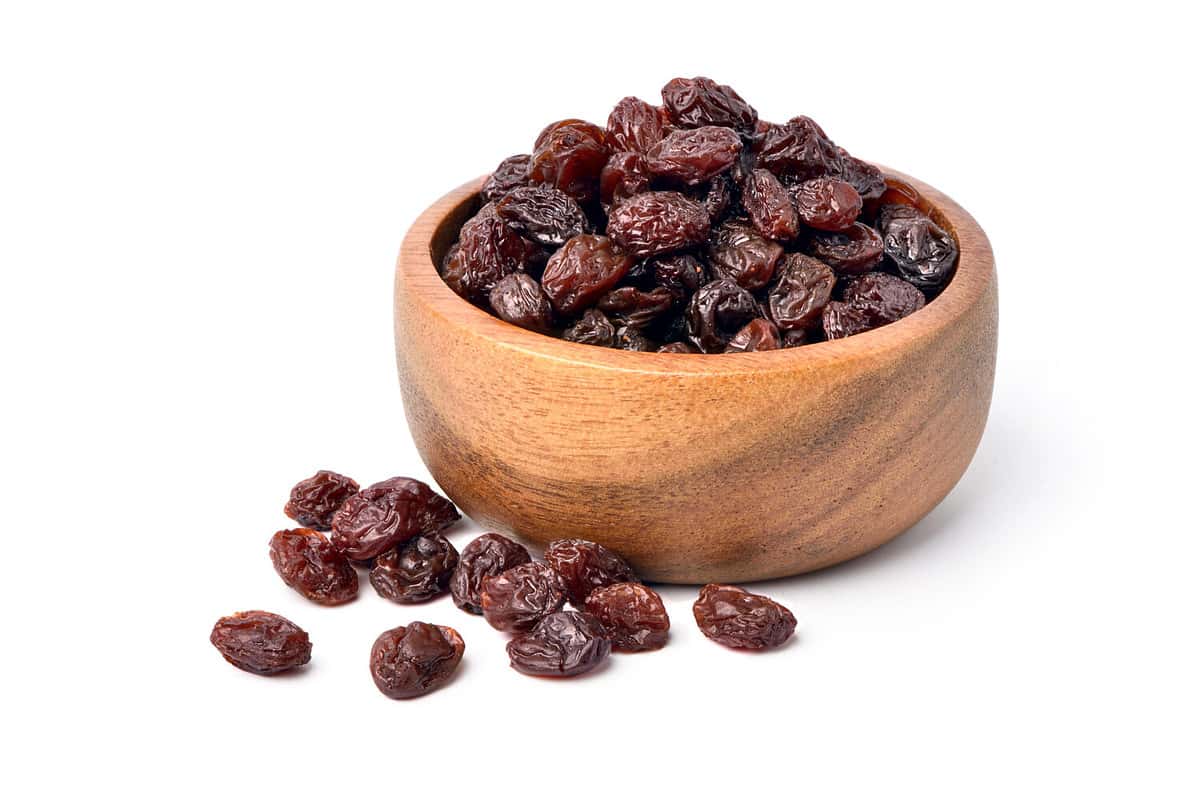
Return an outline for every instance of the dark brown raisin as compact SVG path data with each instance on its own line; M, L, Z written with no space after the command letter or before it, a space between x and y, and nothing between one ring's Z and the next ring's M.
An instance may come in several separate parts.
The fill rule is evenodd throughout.
M563 338L573 342L604 347L610 347L614 344L616 329L608 318L601 312L596 309L588 309L578 321L564 331Z
M956 264L958 253L957 244L952 237L918 209L904 205L885 205L879 211L879 227L882 232L883 251L906 280L919 287L934 289L948 280Z
M628 325L621 325L616 330L613 347L621 350L647 352L654 350L654 343L647 338L639 329Z
M560 539L548 544L545 551L545 559L548 565L562 577L569 598L574 605L581 608L590 592L599 587L626 581L636 582L638 579L628 564L619 555L602 545L582 539Z
M664 137L663 119L658 108L636 97L624 97L614 108L608 117L606 133L606 139L610 148L614 151L624 151L645 154Z
M550 258L542 277L542 286L554 307L561 314L570 316L591 305L620 281L632 266L632 257L615 249L613 240L603 236L581 235L571 239Z
M670 291L660 286L648 291L632 287L619 287L602 296L597 304L598 308L609 316L634 329L642 329L656 318L671 308L674 298Z
M709 215L711 221L718 221L731 206L733 201L733 181L727 173L715 177L704 187L699 187L703 192L699 198Z
M369 486L348 500L334 515L332 541L334 547L351 559L371 559L419 534L431 535L440 531L459 519L460 515L452 503L432 490L428 485L411 478L395 477Z
M594 590L588 597L585 604L585 610L600 622L612 644L613 649L618 651L635 652L660 649L667 643L670 622L661 596L653 590L638 583L622 582Z
M876 327L873 316L865 310L847 303L836 301L830 301L824 308L822 315L822 325L825 336L828 340L840 339L867 331Z
M771 289L768 298L770 317L781 330L807 329L818 322L824 307L829 301L837 279L828 266L816 259L802 254L787 254L780 265L778 281Z
M850 183L837 179L824 177L812 179L797 185L794 191L795 205L803 222L810 227L826 231L842 231L852 226L862 209L862 198Z
M711 272L714 277L731 279L747 290L756 291L766 286L773 277L777 263L783 253L783 246L759 234L751 224L741 219L729 219L713 230L707 253Z
M485 578L499 574L506 570L531 561L530 554L524 546L496 533L487 533L475 539L464 548L450 582L450 589L454 602L459 608L474 614L481 614L480 593L482 583Z
M600 200L607 207L618 205L633 196L649 189L651 178L643 157L638 153L624 152L613 155L602 170L600 178Z
M279 530L270 540L270 556L275 570L287 585L308 599L323 605L336 605L348 602L357 597L359 586L358 574L345 556L338 552L324 535L312 529Z
M515 188L529 184L528 172L531 156L527 154L520 154L505 158L483 184L481 195L485 202L497 201Z
M604 130L590 123L576 119L567 119L548 125L538 136L527 173L532 180L551 184L583 203L598 197L599 176L609 156Z
M692 609L697 623L704 636L728 647L746 649L761 649L777 647L790 638L796 626L796 620L789 610L767 597L750 593L738 587L728 585L708 584L702 590Z
M727 171L737 159L742 149L741 138L730 128L709 126L692 129L676 130L653 147L646 156L646 163L651 174L657 177L692 185L704 183Z
M689 354L699 352L696 348L684 342L672 342L662 346L657 349L657 353L666 353Z
M808 344L810 340L810 334L807 330L801 329L782 329L781 334L782 348L788 348L797 347Z
M483 299L493 286L504 276L524 269L540 257L540 248L522 237L496 215L494 204L489 204L462 226L457 249L450 254L443 273L444 280L460 295L472 301Z
M303 526L320 531L328 531L331 527L332 518L337 509L351 496L359 491L359 486L352 478L327 470L320 470L311 477L298 482L291 491L289 500L284 508L284 514L295 520Z
M799 231L799 216L796 211L791 195L774 174L764 169L755 169L749 175L742 188L742 205L754 226L762 236L775 240L790 240L797 236Z
M873 208L877 205L886 189L886 183L882 172L877 167L851 155L842 148L838 148L840 164L839 178L853 186L861 198L864 207L869 206Z
M373 679L380 692L392 699L408 699L426 694L446 685L460 664L465 648L463 639L453 628L420 622L413 622L405 626L400 626L382 633L373 644L370 657L370 668Z
M498 630L511 633L529 631L545 616L562 609L567 599L562 581L556 572L543 562L529 562L506 570L498 575L485 577L481 585L480 602L483 616L490 625Z
M871 315L876 326L894 322L919 310L925 305L925 298L922 292L911 284L898 277L886 273L872 272L852 279L845 288L843 297L846 302Z
M592 615L574 611L558 611L541 619L531 631L517 636L509 642L507 648L512 667L521 672L531 676L568 677L588 672L603 663L610 653L611 645L601 623Z
M311 644L307 633L289 620L273 613L254 610L241 612L219 619L211 632L210 641L229 663L245 671L261 675L270 675L301 666L309 662L311 657Z
M662 88L663 104L675 124L685 128L696 128L706 126L722 126L734 129L742 133L749 133L753 131L757 122L757 112L727 85L721 85L707 77L696 77L691 79L679 78L673 79Z
M848 274L859 274L868 272L881 262L883 255L883 241L876 230L862 223L854 223L850 228L842 232L814 232L809 239L807 251L827 264L839 273Z
M762 167L781 177L785 176L800 181L827 175L837 175L841 171L838 149L824 134L823 130L808 117L799 116L782 125L771 125L762 137L757 154L757 166Z
M721 278L704 285L693 296L687 309L688 337L703 353L721 353L732 336L752 319L759 315L759 308L754 296L731 279Z
M674 254L657 258L652 261L654 279L659 286L667 290L671 295L675 304L685 303L696 290L708 281L707 271L703 263L690 254Z
M516 188L499 200L495 206L497 215L528 239L546 247L561 246L568 239L586 232L588 225L587 219L582 209L573 197L551 186L545 185L532 185Z
M778 328L771 322L763 318L757 318L748 323L730 339L725 352L751 352L780 349L782 345Z
M518 272L505 276L492 288L488 296L491 308L500 319L523 328L544 333L549 332L553 324L553 310L550 300L538 282L526 273Z
M704 242L709 235L710 221L706 208L678 192L643 192L616 207L609 216L608 235L626 252L637 259L687 248Z
M419 603L432 599L448 591L451 577L459 561L458 551L445 537L439 534L417 536L398 547L385 552L376 559L369 573L370 583L381 597L402 604Z

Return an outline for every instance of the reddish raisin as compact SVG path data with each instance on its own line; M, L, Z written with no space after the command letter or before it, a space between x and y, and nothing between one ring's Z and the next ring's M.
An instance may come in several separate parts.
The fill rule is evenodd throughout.
M542 277L542 286L555 309L562 314L571 315L590 305L620 281L632 265L632 258L616 249L612 240L604 236L582 235L570 240L550 258Z
M855 278L848 283L843 294L844 300L856 308L866 312L871 316L875 325L883 325L894 322L919 310L925 305L925 298L922 292L911 284L897 277L886 273L872 272Z
M320 470L311 477L301 481L292 488L289 500L284 508L284 513L305 527L321 531L328 531L331 527L332 518L337 509L351 496L359 491L359 485L352 479L329 470Z
M840 174L840 158L837 148L824 134L823 130L808 117L799 116L782 125L771 125L762 137L757 154L757 165L767 169L779 176L784 176L800 181L822 176Z
M728 647L747 649L761 649L777 647L791 637L797 622L789 610L767 597L750 593L738 587L726 585L708 584L702 589L693 609L696 622L705 636Z
M480 593L483 580L488 577L497 575L511 568L531 561L530 554L524 546L496 533L487 533L475 539L464 548L450 582L450 589L454 602L459 608L474 614L481 614Z
M577 322L564 331L563 338L573 342L604 347L610 347L614 344L616 329L608 318L601 312L596 309L588 309Z
M918 287L933 288L941 285L949 278L957 261L958 251L957 245L951 236L916 208L903 205L885 205L879 211L879 227L882 232L883 250L905 279Z
M800 254L787 254L780 267L778 282L771 288L768 298L770 316L779 328L784 330L809 328L817 322L825 305L829 302L836 280L834 273L827 265L814 258Z
M497 215L493 204L489 204L462 226L457 250L451 252L444 267L443 278L456 293L471 300L478 300L484 297L498 281L506 275L525 269L540 257L540 248L523 238Z
M498 575L485 577L481 585L480 602L483 616L490 625L498 630L511 633L529 631L545 616L561 609L567 600L561 578L545 563L529 562L506 570Z
M404 604L425 602L448 591L451 577L458 563L459 557L457 550L445 537L439 534L417 536L398 547L385 552L376 559L369 573L370 582L380 596L392 601Z
M661 257L652 261L654 279L658 285L668 291L676 304L683 303L701 286L708 281L707 271L702 262L690 254L674 254Z
M666 645L670 623L662 598L653 590L638 583L622 582L594 590L588 597L585 604L586 612L592 615L600 622L612 644L614 650L632 652L655 650Z
M687 248L701 243L707 239L710 229L709 215L702 205L677 192L642 192L615 208L609 217L608 234L624 251L637 259Z
M529 180L527 175L531 157L528 153L508 157L502 161L484 183L480 193L485 202L496 201L516 188L528 184Z
M634 329L642 329L656 318L671 308L674 298L670 291L660 286L648 291L632 287L619 287L602 296L597 304L598 308L611 317Z
M675 131L657 144L647 153L646 162L649 170L654 176L693 185L704 183L729 169L737 159L741 151L742 144L739 136L729 128L709 126Z
M332 544L350 559L371 559L419 534L432 535L447 527L461 516L450 501L434 492L428 485L411 478L395 477L369 486L348 500L334 516Z
M600 178L600 200L606 206L617 205L649 188L651 177L643 157L639 154L630 152L613 154L602 171Z
M209 640L229 663L245 671L261 675L271 675L307 664L311 657L311 644L307 633L289 620L273 613L255 610L237 613L217 620Z
M496 214L526 238L543 246L554 247L562 245L567 239L584 233L588 226L586 216L576 200L562 191L547 185L530 185L516 188L499 200L495 206Z
M882 197L887 187L883 173L876 167L851 155L842 148L838 148L840 164L839 178L849 183L859 195L864 206L874 207Z
M612 151L624 151L645 154L664 137L664 124L659 109L635 97L626 97L619 101L610 114L607 122L606 139Z
M864 332L876 327L873 316L864 309L840 301L831 301L824 308L822 315L822 326L826 339L831 340L843 338Z
M773 276L778 262L783 253L783 246L760 235L753 226L740 219L729 219L714 230L708 248L708 256L711 272L714 277L729 278L749 291L756 291L766 286Z
M370 666L372 677L380 692L392 699L407 699L427 694L445 685L451 678L461 661L465 648L462 637L452 628L420 622L415 622L383 632L375 641L371 649Z
M721 278L704 285L693 296L687 310L688 337L703 353L721 353L730 339L748 322L759 315L759 310L755 297L731 279Z
M725 352L751 352L780 349L782 345L778 328L771 322L763 318L757 318L748 323L732 337L726 347Z
M275 570L287 585L308 599L323 605L337 605L353 600L358 595L359 583L357 573L345 556L338 552L324 535L312 529L279 530L270 540L270 555Z
M707 212L711 221L718 221L731 206L733 201L733 181L727 173L715 177L705 186L697 188L702 190L702 194L698 197Z
M566 119L549 125L538 136L527 173L532 180L551 184L582 203L597 197L600 173L608 159L609 153L603 129L582 120Z
M569 598L576 607L581 607L590 593L596 588L619 582L638 580L629 565L619 555L600 544L580 539L563 539L553 541L546 546L545 557L547 564L562 577Z
M818 258L840 273L849 274L859 274L868 272L881 262L883 254L883 240L875 229L861 223L855 223L844 232L816 232L809 238L808 247L810 254Z
M500 319L523 328L544 333L549 332L553 324L553 310L550 300L539 283L525 272L508 274L492 288L488 296L491 308Z
M810 227L827 231L842 231L852 226L862 209L862 198L850 183L845 181L826 177L812 179L799 184L795 190L795 205L804 223Z
M797 236L799 229L799 218L790 193L772 173L763 169L755 169L749 175L742 188L742 205L754 226L762 236L775 240L790 240Z
M514 638L507 647L512 667L528 676L567 677L581 674L600 666L609 655L611 646L601 623L594 616L574 611L557 611L541 619L532 630Z
M757 122L757 112L727 85L721 85L706 77L696 77L691 79L679 78L673 79L662 88L663 104L675 124L685 128L696 128L706 126L724 126L747 134L753 131Z

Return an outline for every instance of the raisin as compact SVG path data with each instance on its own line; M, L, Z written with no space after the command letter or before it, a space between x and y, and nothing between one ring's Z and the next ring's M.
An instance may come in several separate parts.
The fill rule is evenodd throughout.
M565 677L578 675L598 667L609 656L611 645L601 623L592 615L574 611L557 611L541 619L532 630L516 637L508 643L507 648L512 667L525 674L534 676Z
M651 174L657 177L692 185L704 183L727 171L737 159L742 148L740 137L729 128L709 126L675 131L654 146L646 155L646 163Z
M684 342L672 342L662 346L657 349L657 353L668 353L689 354L699 352L694 347Z
M380 692L392 699L408 699L426 694L446 685L460 664L465 648L463 639L453 628L420 622L414 622L382 632L373 644L370 657L370 668L373 679Z
M496 201L518 187L528 185L529 181L527 175L531 157L527 154L519 154L507 158L502 161L484 183L480 193L485 202Z
M545 616L562 609L567 599L561 578L545 563L529 562L506 570L498 575L485 577L481 585L480 602L484 619L495 629L511 633L529 631Z
M664 137L664 123L659 109L635 97L624 97L614 108L608 117L606 133L606 140L612 150L645 154Z
M649 189L651 178L643 157L639 153L625 152L613 155L602 170L600 178L600 200L606 206L618 205L633 196Z
M683 303L701 286L707 282L708 278L705 266L694 256L687 254L675 254L661 257L652 261L654 279L659 286L670 293L675 304Z
M594 590L585 601L585 610L599 621L612 644L613 650L629 652L655 650L664 646L668 638L670 623L661 595L639 583L622 582Z
M810 339L810 335L808 331L803 329L783 329L781 332L781 340L783 349L801 346L809 343Z
M395 477L369 486L347 500L334 516L332 544L350 559L371 559L419 534L431 535L440 531L459 519L460 515L452 503L432 490L428 485L411 478Z
M504 276L524 269L540 256L540 248L523 238L497 215L493 204L489 204L461 227L458 251L451 252L442 276L456 293L470 300L480 300Z
M730 339L725 352L751 352L780 349L782 346L779 331L775 324L763 318L756 318L748 323Z
M816 259L802 254L787 254L778 271L778 282L771 288L768 298L770 317L781 330L807 329L819 320L824 307L829 301L837 278L828 266Z
M687 309L688 337L703 353L721 353L732 336L748 322L759 315L758 305L753 295L731 279L721 278L704 285L693 296Z
M614 343L616 331L614 326L604 314L596 309L588 309L578 321L564 331L563 338L573 342L604 347L611 347Z
M747 290L756 291L766 286L773 276L778 262L783 253L783 246L762 236L747 221L740 219L731 219L724 222L713 231L708 247L708 256L711 272L714 277L731 279Z
M844 290L843 297L847 303L869 314L876 326L892 323L917 311L925 305L925 298L922 292L911 284L895 276L886 273L872 272L857 277L850 281Z
M762 167L781 177L785 176L800 181L823 176L839 174L841 168L838 150L814 121L807 117L799 116L782 125L771 125L762 137L757 153L757 166Z
M715 221L722 217L732 204L733 200L733 181L727 173L715 177L705 186L699 199L709 215L710 220Z
M357 597L359 586L358 575L346 557L337 551L324 535L311 528L277 531L270 541L270 555L275 570L287 585L311 601L325 605L336 605L348 602Z
M418 603L427 601L448 591L450 579L459 561L458 551L445 537L439 534L417 536L398 547L385 552L376 559L369 573L370 583L381 597L401 604Z
M683 249L702 243L709 235L710 221L707 211L702 205L677 192L664 191L641 193L616 207L609 216L608 235L626 252L637 259Z
M706 126L722 126L734 129L742 133L751 133L757 124L757 112L727 85L721 85L707 77L696 77L691 79L675 78L664 86L661 92L664 106L675 124L685 128L696 128Z
M482 583L485 578L497 575L511 568L531 561L530 554L524 546L496 533L487 533L475 539L463 549L458 564L451 577L450 588L454 602L459 608L474 614L481 614L480 593Z
M895 265L902 277L918 287L933 288L940 286L950 277L958 257L958 246L951 236L916 208L903 205L885 205L879 211L879 227L882 232L883 251Z
M838 272L848 274L859 274L867 272L879 264L883 256L883 240L875 229L861 223L854 223L850 228L842 232L816 232L809 238L808 251Z
M883 173L876 167L851 155L842 148L837 148L840 162L840 169L837 175L840 179L850 184L860 196L864 206L875 206L882 197L887 187Z
M497 316L505 321L523 328L544 333L549 332L553 323L553 310L550 300L538 282L526 273L518 272L506 276L496 283L488 295L490 306Z
M623 350L646 352L654 350L654 345L639 329L629 325L622 325L616 329L613 347Z
M586 232L588 225L587 218L575 198L551 186L538 184L516 188L499 200L495 206L496 214L526 238L544 247L558 247L568 239Z
M795 186L795 205L804 224L817 229L827 231L842 231L852 226L862 209L862 198L851 184L842 180L824 177L809 180Z
M527 173L532 180L551 184L581 202L592 200L598 195L599 176L609 156L604 130L590 123L576 119L567 119L548 125L538 136Z
M750 593L738 587L726 585L709 584L702 588L693 610L696 621L703 634L714 641L732 648L761 649L777 647L791 637L797 622L789 610L767 597Z
M229 663L245 671L261 675L271 675L307 664L311 657L311 644L307 633L289 620L273 613L254 610L241 612L219 619L211 632L210 641Z
M824 308L822 315L822 325L825 336L828 340L840 339L867 331L876 327L872 315L865 310L847 303L836 301L831 301Z
M638 582L637 578L628 564L619 555L602 545L582 539L561 539L548 543L545 552L545 559L548 565L562 577L568 597L576 607L581 607L590 593L596 588L619 582Z
M675 299L670 291L660 286L648 291L641 290L634 287L620 287L609 292L598 301L597 307L611 317L620 321L629 328L642 329L658 316L670 309Z
M633 258L615 249L613 240L608 237L584 234L571 239L550 258L542 278L542 286L556 311L565 315L572 315L591 305L620 281L632 266Z
M320 470L311 477L298 482L291 491L289 500L284 508L284 514L306 527L320 531L328 531L331 527L332 518L337 509L351 496L359 491L359 485L352 479L329 470Z
M762 236L775 240L787 240L795 238L799 231L799 218L790 193L772 173L763 169L755 169L750 173L742 188L742 205L754 226Z

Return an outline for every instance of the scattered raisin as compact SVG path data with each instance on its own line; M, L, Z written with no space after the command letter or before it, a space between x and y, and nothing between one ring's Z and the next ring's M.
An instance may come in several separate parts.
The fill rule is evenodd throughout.
M475 539L464 548L450 580L450 590L454 602L459 608L474 614L481 614L480 593L482 583L485 578L497 575L511 568L531 561L530 554L524 546L496 533L487 533Z
M567 600L563 583L559 575L546 564L541 562L528 562L506 570L495 576L488 576L483 579L480 592L480 603L483 617L492 627L504 632L522 632L530 630L545 616L561 609Z
M392 699L405 699L424 695L445 685L453 675L461 661L465 648L462 638L453 628L420 622L413 622L405 626L400 626L382 633L373 644L370 657L370 668L373 679L380 692Z
M692 297L687 311L688 337L703 353L721 353L728 342L745 324L758 315L759 311L755 297L731 279L723 278L711 282L700 288Z
M808 249L811 254L827 264L839 273L856 274L868 272L881 262L883 254L883 240L875 229L861 223L855 223L848 229L841 232L816 232L810 237Z
M563 338L573 342L604 347L611 347L615 340L616 329L606 315L596 309L592 308L587 310L577 322L564 331Z
M440 531L459 519L460 515L452 503L432 490L428 485L411 478L395 477L369 486L347 500L334 516L332 540L333 546L351 559L371 559L419 534L431 535Z
M402 604L419 603L429 600L448 591L451 577L459 561L458 551L445 537L439 534L417 536L377 557L369 573L370 583L381 597Z
M497 282L488 295L490 306L500 319L523 328L544 333L551 329L553 322L553 310L550 300L539 283L527 273L518 272L507 275Z
M556 311L565 315L571 315L592 304L620 281L632 265L633 259L615 248L612 240L605 236L581 235L568 240L550 259L542 276L542 286Z
M958 257L958 250L955 240L918 209L904 205L885 205L879 211L879 226L882 232L883 252L894 263L902 277L918 287L934 288L945 282L952 273Z
M828 266L816 259L802 254L787 254L778 271L778 280L771 289L768 298L770 317L780 329L806 329L817 322L825 305L829 302L836 280L834 273Z
M631 568L619 555L602 545L582 539L562 539L549 542L545 551L545 559L548 565L562 577L568 597L576 607L581 607L592 590L618 582L634 582L639 581Z
M833 178L823 177L809 180L797 185L795 189L795 205L803 222L810 227L826 231L842 231L852 226L862 209L862 198L849 182Z
M352 479L332 471L320 470L311 477L298 482L291 491L289 500L284 508L284 513L305 527L321 531L328 531L331 527L332 518L337 509L351 496L359 491L359 485Z
M616 207L611 213L608 224L608 235L626 252L637 259L683 249L701 243L708 238L710 222L706 208L676 191L642 192Z
M639 583L621 582L594 590L585 601L585 610L599 621L612 644L614 650L630 652L656 650L666 645L670 623L662 598L653 590Z
M348 602L357 597L359 586L357 573L346 557L337 551L324 534L308 528L278 531L270 540L270 555L275 570L287 585L308 599L323 605L336 605Z
M706 126L724 126L745 134L752 132L757 124L757 112L727 85L721 85L706 77L698 77L690 79L675 78L662 88L663 105L676 125L687 128L696 128Z
M301 666L309 662L311 657L311 644L307 633L289 620L273 613L255 610L241 612L219 619L211 632L210 641L228 662L245 671L261 675L273 674Z
M738 587L727 585L709 584L702 588L693 610L696 621L704 636L731 648L760 649L777 647L791 637L797 622L789 610L767 597L750 593Z
M646 155L646 165L653 176L692 185L701 184L728 170L738 158L742 145L740 137L729 128L709 126L700 128L676 130L653 147Z
M756 291L766 286L773 276L778 262L783 253L783 247L778 243L761 235L747 221L739 219L729 219L713 231L707 251L711 272L714 277L731 279L747 290Z
M762 236L775 240L790 240L797 236L799 229L799 218L790 193L772 173L763 169L755 169L750 173L742 188L742 205L754 226Z
M573 611L559 611L543 617L530 632L519 635L509 642L507 648L512 667L521 672L532 676L565 677L578 675L598 667L609 656L611 644L600 621L590 614Z

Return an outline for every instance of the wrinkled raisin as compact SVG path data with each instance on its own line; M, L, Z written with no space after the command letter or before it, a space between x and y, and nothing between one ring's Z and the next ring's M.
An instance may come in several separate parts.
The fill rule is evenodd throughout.
M775 240L790 240L797 236L799 229L799 218L790 193L772 173L763 169L754 169L746 180L742 189L742 205L754 226L762 236Z
M683 249L701 243L708 238L710 222L706 208L676 191L642 192L612 210L608 225L608 234L624 251L637 259Z
M742 147L740 137L728 128L711 126L692 129L676 130L653 147L646 155L646 163L650 172L655 176L694 185L703 183L728 170L737 159Z
M751 352L780 349L782 345L778 328L771 322L763 318L756 318L748 323L732 337L726 347L725 352Z
M618 152L625 151L642 154L646 153L664 137L664 123L659 109L635 97L626 97L619 101L610 114L607 122L606 139L611 149Z
M519 154L507 158L503 160L485 182L481 190L481 196L485 202L497 201L515 188L529 184L528 172L531 156L527 154Z
M210 641L229 663L245 671L261 675L270 675L301 666L309 662L311 657L311 644L307 633L289 620L273 613L253 610L241 612L219 619L211 632Z
M619 651L634 652L660 649L666 644L670 623L662 598L653 590L638 583L622 582L594 590L585 601L585 610L600 622L614 649Z
M609 292L598 301L597 306L603 312L627 326L636 329L642 329L654 319L671 308L674 298L670 291L660 286L648 291L641 290L634 287L620 287Z
M270 540L270 556L275 570L287 585L308 599L323 605L337 605L353 600L358 595L359 583L357 573L345 556L338 552L324 535L312 529L279 530Z
M545 616L561 609L567 601L562 580L547 564L539 562L529 562L509 569L495 576L488 576L483 579L480 592L480 604L483 616L490 625L498 630L511 633L529 631Z
M370 657L370 668L373 679L380 692L392 699L407 699L427 694L445 685L451 678L461 661L465 648L463 639L453 628L420 622L413 622L405 626L400 626L382 633L373 644Z
M450 589L454 602L459 608L474 614L481 614L480 593L482 583L485 578L499 574L506 570L531 561L530 554L524 546L496 533L487 533L475 539L464 548L451 578Z
M799 184L795 189L795 205L803 222L810 227L826 231L842 231L852 226L862 209L862 198L851 184L842 180L824 177L812 179Z
M512 667L528 676L567 677L581 674L600 666L609 655L611 646L601 622L591 615L574 611L557 611L541 619L531 631L517 636L509 642L507 648Z
M879 211L879 226L882 232L883 251L898 269L903 278L919 287L931 288L939 286L948 279L954 268L958 255L957 243L942 229L916 208L903 205L885 205Z
M731 279L721 278L704 285L693 296L687 310L688 337L703 353L721 353L730 339L750 320L758 316L759 310L755 297Z
M377 557L369 573L370 582L380 596L394 602L406 604L425 602L448 591L450 579L458 563L459 557L457 550L445 537L439 534L417 536Z
M847 285L843 294L844 301L869 314L875 325L882 325L894 322L919 310L925 305L925 298L922 292L911 284L898 277L885 273L873 272L853 278Z
M731 648L760 649L777 647L791 637L797 622L789 610L767 597L750 593L738 587L727 585L709 584L702 588L693 610L696 621L704 636Z
M822 315L822 325L825 336L828 340L840 339L867 331L877 326L872 315L865 310L847 303L836 301L830 301L824 308Z
M724 126L745 133L753 132L757 121L757 112L727 85L721 85L706 77L696 77L691 79L675 78L665 85L662 90L663 105L676 125L687 128L696 128L706 126Z
M649 189L651 178L643 157L639 154L630 152L613 154L602 171L600 178L600 200L607 207L618 205L633 196Z
M359 485L352 479L340 474L326 470L320 470L311 477L298 482L291 491L289 500L284 508L284 513L305 527L321 531L328 531L331 527L332 518L337 509L351 496L359 491Z
M652 260L654 279L659 286L670 293L675 304L683 303L701 286L708 281L706 266L695 257L689 254L672 254Z
M762 236L746 220L732 219L724 222L713 231L707 250L711 272L714 277L731 279L747 290L756 291L766 286L774 275L777 263L783 253L783 247L778 243Z
M823 130L808 117L799 116L782 125L771 125L763 136L757 152L757 165L767 169L776 175L789 177L800 181L822 176L839 174L841 168L839 154L836 147L824 134Z
M621 350L647 352L653 350L653 343L637 328L630 325L621 325L616 330L614 340L614 347Z
M568 239L586 232L588 225L586 216L576 200L562 191L547 185L533 185L516 188L501 198L495 205L496 214L526 238L543 246L550 247L560 246Z
M428 485L411 478L395 477L369 486L347 500L334 516L332 544L350 559L370 559L419 534L431 535L440 531L459 519L460 515L452 503L432 490Z
M494 285L488 295L490 307L500 319L523 328L544 333L552 329L553 319L553 310L550 300L538 282L526 273L519 272L507 275Z
M883 242L878 232L874 229L861 223L855 223L848 229L841 232L816 232L809 238L808 249L810 254L818 258L840 273L849 274L858 274L867 272L879 264L883 256Z
M562 577L569 598L576 607L581 607L592 590L615 583L626 581L636 582L638 579L628 564L619 555L602 545L582 539L562 539L549 542L545 551L545 562Z
M597 196L599 176L609 156L603 129L582 120L566 119L547 126L537 138L528 171L529 176L532 180L551 184L581 202L586 202Z
M881 199L887 187L883 173L876 167L851 155L842 148L838 148L840 169L837 175L842 180L850 184L860 196L864 207L869 206L873 208Z
M497 215L493 204L489 204L462 226L457 250L452 253L445 266L443 278L458 294L473 300L482 299L498 281L506 275L525 269L540 256L540 248L523 238Z
M550 258L542 277L542 286L556 311L565 315L571 315L592 304L620 281L632 265L633 259L615 248L612 240L605 236L581 235L571 239Z
M730 207L733 201L733 182L727 173L715 177L705 186L696 188L703 191L698 198L708 213L711 221L715 221L722 217Z
M614 344L616 329L608 318L601 312L593 308L586 311L578 321L564 331L563 338L573 342L604 347L610 347Z
M770 317L780 329L803 329L813 326L820 318L821 312L830 299L836 280L834 273L827 265L814 258L800 254L787 254L778 270L779 278L770 291L768 298Z

